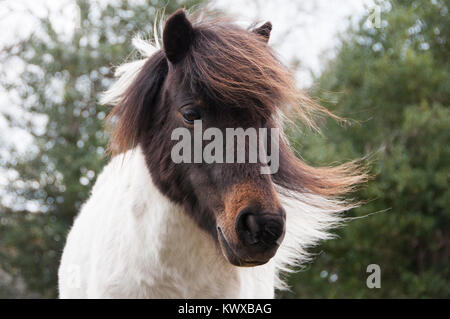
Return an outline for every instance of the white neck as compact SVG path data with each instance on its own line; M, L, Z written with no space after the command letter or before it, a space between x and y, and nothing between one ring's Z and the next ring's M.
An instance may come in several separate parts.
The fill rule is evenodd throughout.
M105 168L94 186L91 197L82 210L68 238L60 270L60 296L171 298L273 298L275 274L272 263L257 267L249 268L236 267L227 262L212 237L198 227L179 205L173 203L159 191L152 181L141 150L138 148L122 157L114 158ZM74 264L81 265L83 275L81 288L75 291L68 289L65 284L66 278L64 270Z

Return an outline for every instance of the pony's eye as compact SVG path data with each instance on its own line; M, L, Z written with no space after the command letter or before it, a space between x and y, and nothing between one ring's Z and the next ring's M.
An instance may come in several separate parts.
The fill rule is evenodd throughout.
M182 110L181 113L185 122L188 124L194 124L195 119L196 120L198 120L201 118L200 114L197 110L190 108L191 109Z

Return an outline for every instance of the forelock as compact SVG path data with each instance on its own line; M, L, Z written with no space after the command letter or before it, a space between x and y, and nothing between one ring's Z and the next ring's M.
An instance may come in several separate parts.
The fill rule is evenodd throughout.
M191 49L182 63L181 67L185 80L192 91L203 96L209 101L213 101L221 105L248 109L259 116L268 117L275 113L277 109L283 109L288 105L294 103L298 93L293 76L279 60L271 49L257 34L225 21L215 21L201 22L194 24L195 35Z

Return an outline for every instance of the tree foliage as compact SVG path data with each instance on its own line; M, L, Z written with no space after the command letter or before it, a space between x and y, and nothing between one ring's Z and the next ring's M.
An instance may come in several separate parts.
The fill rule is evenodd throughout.
M346 33L337 55L317 81L315 95L322 104L346 118L353 119L352 124L342 127L331 121L324 132L325 139L313 134L291 133L292 141L298 146L300 154L313 163L327 164L337 159L346 160L369 155L374 179L356 196L367 203L349 213L352 217L369 216L355 219L337 233L340 238L325 244L316 251L317 257L313 264L291 278L292 293L282 295L290 297L364 297L369 298L450 297L449 239L450 171L450 120L449 97L450 92L449 43L450 21L448 15L449 1L403 1L377 2L381 9L381 29L368 26L366 15L360 22L359 27ZM369 289L366 285L366 266L377 263L381 268L381 289Z
M145 35L151 32L156 16L163 8L166 15L181 7L189 8L197 4L198 0L170 1L124 1L108 2L104 5L97 2L79 0L77 4L79 11L79 25L72 34L62 34L56 31L51 21L47 18L41 19L37 30L28 38L2 51L1 58L5 65L14 62L24 66L18 81L12 83L2 71L0 80L3 87L18 94L22 103L19 107L26 113L33 114L31 118L18 120L6 114L11 126L24 129L33 136L33 145L25 156L13 148L9 150L10 157L1 159L3 168L9 171L10 180L7 191L15 197L9 205L0 207L0 268L14 277L23 279L29 290L37 292L44 297L55 297L57 293L57 271L66 235L81 205L87 198L96 176L106 162L105 146L107 138L101 121L109 109L98 104L99 94L111 84L113 68L129 56L132 47L130 43L132 35L139 33ZM40 211L34 213L28 209L26 203L34 202ZM36 128L36 119L39 115L44 123L45 129ZM0 286L0 297L15 297L20 296L3 295Z
M336 113L355 120L343 128L334 122L329 122L323 136L310 133L289 132L293 144L306 160L317 165L328 164L338 159L343 161L371 154L374 179L356 195L368 203L348 214L353 217L370 216L356 219L337 232L340 238L326 243L316 250L316 260L304 270L290 277L292 291L280 293L279 297L450 297L449 240L450 113L449 108L449 35L448 0L423 1L393 0L380 2L382 23L379 29L368 26L364 16L358 27L345 34L337 54L317 81L314 93L318 100ZM168 1L121 1L100 3L80 0L77 4L80 14L80 25L71 34L61 35L49 19L41 19L38 30L29 37L0 52L3 65L18 63L24 66L18 81L10 81L4 69L0 69L0 86L19 97L21 113L33 115L18 118L8 114L3 114L12 127L21 127L33 136L33 145L25 155L12 147L6 157L0 151L0 164L8 173L9 181L7 189L1 195L10 194L8 204L0 205L0 297L29 296L29 290L43 297L55 297L57 293L57 270L66 235L81 205L87 198L96 176L107 160L105 153L106 139L102 122L109 109L98 105L98 97L112 82L112 67L122 62L130 53L130 34L151 32L156 13L164 6L167 15L180 6L191 7L200 0ZM367 289L366 284L368 264L380 264L381 272L381 289ZM4 272L16 282L26 282L27 292L2 289L1 282ZM1 134L0 144L9 138Z

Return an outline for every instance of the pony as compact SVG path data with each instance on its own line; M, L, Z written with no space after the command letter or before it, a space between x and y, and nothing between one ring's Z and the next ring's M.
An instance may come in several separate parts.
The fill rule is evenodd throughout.
M315 113L336 117L297 88L292 73L279 60L268 44L272 27L270 22L245 29L222 17L200 18L188 16L181 8L166 19L160 41L156 30L154 43L137 38L133 42L144 58L121 66L117 70L118 81L104 94L101 103L114 106L107 119L110 135L109 147L113 156L95 182L90 197L82 207L68 235L58 274L60 298L274 298L275 289L288 289L280 275L311 259L306 250L320 241L334 237L328 230L341 224L341 213L357 205L344 197L367 178L357 160L331 167L312 167L296 157L283 133L278 141L279 167L274 174L261 174L260 168L268 163L174 163L170 154L175 143L170 133L181 127L192 130L195 121L202 121L203 129L214 127L224 132L226 128L282 128L293 117L299 118L309 127L316 128Z

